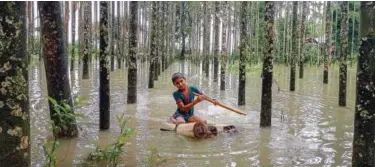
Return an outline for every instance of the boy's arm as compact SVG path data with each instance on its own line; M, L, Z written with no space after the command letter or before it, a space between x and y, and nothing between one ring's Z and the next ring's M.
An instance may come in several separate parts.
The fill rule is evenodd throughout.
M186 105L184 105L184 104L181 98L180 98L178 93L176 92L174 92L173 95L174 98L178 107L183 111L189 111L189 109L190 109L195 105L201 101L204 99L199 97L192 102Z
M191 89L192 91L201 95L204 95L204 93L194 86L192 86ZM220 103L215 99L212 99L214 100L214 103L212 104L217 105Z
M190 109L195 105L202 101L204 99L200 96L202 95L198 96L198 98L197 98L192 102L186 105L183 105L185 104L181 101L178 101L177 104L179 108L183 111L189 111L189 109Z

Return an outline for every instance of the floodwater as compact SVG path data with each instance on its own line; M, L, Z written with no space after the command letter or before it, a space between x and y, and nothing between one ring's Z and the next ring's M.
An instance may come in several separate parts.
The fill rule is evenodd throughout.
M84 114L86 119L78 121L81 127L78 137L71 139L61 139L57 157L57 166L104 166L85 163L85 159L90 152L94 151L97 144L103 147L114 141L120 131L115 116L123 113L129 118L128 125L135 130L127 141L122 161L121 166L164 166L168 167L224 166L228 167L257 166L351 166L356 76L356 71L353 67L348 71L347 90L347 107L338 107L338 69L330 69L328 85L322 84L322 67L306 67L304 79L297 79L295 92L289 92L289 67L283 66L274 66L274 78L278 84L273 83L272 128L259 128L261 101L261 82L260 73L251 73L246 76L246 106L237 106L237 95L238 76L237 72L226 72L226 91L219 91L219 83L213 83L213 72L208 80L198 66L189 61L181 62L176 61L160 75L154 89L148 89L148 72L147 65L139 63L138 76L137 104L126 104L127 94L127 73L124 69L116 70L110 75L111 107L111 125L109 130L99 132L99 80L98 61L92 64L90 70L90 80L81 80L81 72L76 68L70 75L72 94L83 99L82 104L75 107L75 112ZM171 82L170 78L173 72L183 72L187 75L188 84L197 86L207 95L218 99L224 103L247 113L246 117L214 106L205 101L195 106L195 114L216 123L235 125L239 131L237 135L222 134L212 139L197 141L178 135L173 132L165 132L159 130L161 123L167 121L169 116L177 109L172 94L175 89ZM51 134L49 122L49 112L47 100L47 91L43 63L30 66L29 78L31 125L32 166L42 166L45 162L43 145ZM149 159L152 149L156 149L159 156L168 160L161 164L153 164ZM282 90L278 91L277 85Z

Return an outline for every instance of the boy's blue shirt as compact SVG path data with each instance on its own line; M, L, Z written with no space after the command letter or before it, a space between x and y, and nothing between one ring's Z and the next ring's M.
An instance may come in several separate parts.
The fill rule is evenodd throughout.
M190 103L194 100L194 96L192 92L199 93L197 94L202 94L200 90L197 88L193 86L189 86L188 88L189 92L189 97L187 102L186 99L184 95L181 91L177 90L174 93L173 91L173 96L176 102L181 101L182 101L184 105L186 105ZM184 118L188 118L194 115L194 107L192 107L188 112L182 111L178 106L176 112L184 116Z

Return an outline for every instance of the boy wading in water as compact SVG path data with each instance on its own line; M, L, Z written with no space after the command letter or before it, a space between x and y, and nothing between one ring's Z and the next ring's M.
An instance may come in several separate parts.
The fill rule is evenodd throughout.
M203 99L203 94L200 90L193 86L189 86L189 88L186 84L186 79L182 73L175 73L172 77L172 81L174 85L178 90L176 90L173 94L173 96L175 100L178 107L175 113L170 117L171 121L175 124L180 124L188 122L200 122L206 124L206 120L204 120L194 115L194 105L195 105L201 102L204 98ZM200 94L195 100L192 92L194 92Z

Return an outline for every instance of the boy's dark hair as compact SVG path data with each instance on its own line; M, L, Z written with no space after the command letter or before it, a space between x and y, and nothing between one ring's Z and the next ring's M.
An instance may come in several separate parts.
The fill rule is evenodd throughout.
M179 78L181 78L186 79L184 75L185 74L183 74L179 72L175 73L172 75L172 82L174 83L175 80Z

